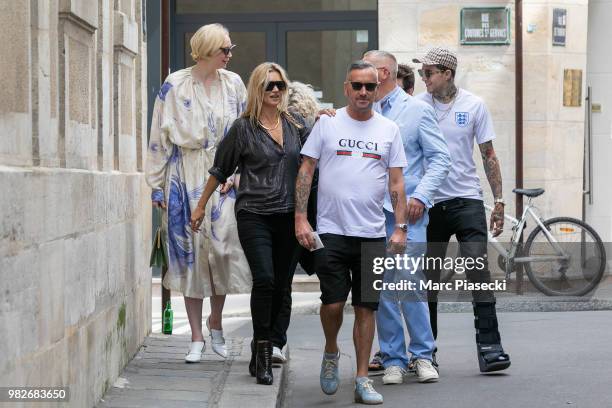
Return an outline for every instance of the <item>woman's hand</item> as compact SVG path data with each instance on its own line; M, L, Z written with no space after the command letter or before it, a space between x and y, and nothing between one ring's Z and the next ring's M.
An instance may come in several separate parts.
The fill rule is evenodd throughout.
M318 113L317 113L315 121L316 121L322 116L320 115L325 115L330 117L334 117L336 114L336 110L332 108L328 108L320 110Z
M215 176L211 175L208 179L203 192L199 199L196 207L191 214L191 227L194 232L198 232L205 215L205 209L208 201L213 193L217 188L220 185Z
M195 210L192 212L191 217L191 225L192 231L197 232L201 231L200 230L200 226L204 218L205 212L205 208L201 208L200 206L197 206Z
M233 180L232 180L228 178L226 182L226 183L221 184L220 194L227 194L234 184Z
M152 204L153 208L159 208L166 209L166 205L164 201L152 201Z

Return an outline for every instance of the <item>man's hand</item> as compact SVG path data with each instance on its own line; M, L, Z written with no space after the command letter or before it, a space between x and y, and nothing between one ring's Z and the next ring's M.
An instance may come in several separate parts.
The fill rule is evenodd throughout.
M152 204L153 208L159 208L166 209L166 205L164 201L152 201Z
M295 224L295 232L296 238L300 245L309 250L315 249L316 244L315 240L313 236L313 232L312 228L307 219L300 217L296 217Z
M312 178L316 167L317 160L307 156L303 156L303 160L297 175L295 194L295 235L300 245L309 250L314 249L316 245L315 239L312 235L313 230L308 221L307 216L307 206L312 182Z
M496 203L491 215L490 222L490 230L492 233L493 237L497 237L499 235L503 232L504 220L504 205L501 203Z
M410 198L407 205L407 210L406 212L407 218L410 224L414 224L422 217L424 212L425 206L421 201L415 198Z
M399 228L395 228L393 233L389 240L388 247L388 252L392 254L404 254L406 247L406 235L408 234Z

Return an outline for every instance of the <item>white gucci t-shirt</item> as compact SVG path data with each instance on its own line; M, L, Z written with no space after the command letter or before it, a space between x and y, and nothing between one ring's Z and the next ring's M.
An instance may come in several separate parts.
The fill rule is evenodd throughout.
M387 176L389 167L404 168L407 164L398 125L376 112L368 121L359 121L351 118L345 108L337 110L335 117L322 116L315 125L301 151L302 155L318 159L319 173L317 211L317 229L319 233L331 233L341 235L368 238L376 238L385 237L385 217L383 211L384 194L388 187Z

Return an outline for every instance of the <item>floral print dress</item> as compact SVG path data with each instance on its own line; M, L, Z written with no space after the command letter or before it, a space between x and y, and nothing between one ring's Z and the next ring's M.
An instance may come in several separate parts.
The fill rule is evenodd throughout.
M249 267L238 239L234 208L236 194L233 188L226 194L221 195L218 188L207 204L205 217L200 233L193 233L190 226L191 211L196 207L209 176L208 171L212 166L217 145L244 109L246 101L246 88L237 74L221 69L217 71L219 76L216 86L211 86L209 95L202 84L193 80L190 67L169 75L160 90L155 102L145 169L147 182L153 190L151 200L167 202L162 219L168 262L168 270L163 282L166 288L183 293L186 297L203 298L214 294L249 293L251 288L251 276Z

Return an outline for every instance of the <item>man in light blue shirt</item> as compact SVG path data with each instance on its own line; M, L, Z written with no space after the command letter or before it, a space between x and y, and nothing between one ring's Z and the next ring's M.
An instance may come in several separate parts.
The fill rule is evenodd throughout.
M396 84L398 66L396 58L390 53L383 51L368 51L363 58L377 67L380 83L374 108L385 117L392 120L399 126L408 166L403 169L406 196L408 201L407 216L409 222L406 255L419 258L426 253L427 244L426 235L428 220L428 209L432 207L434 195L447 176L451 165L451 160L445 139L438 126L434 112L431 107L407 94ZM385 374L382 379L384 384L402 383L409 361L415 370L420 382L437 382L438 374L432 364L435 343L431 328L426 294L422 291L415 290L410 292L387 291L382 293L376 318L379 342ZM424 278L422 267L415 270L401 269L385 271L384 282L398 282L406 279L417 283ZM384 205L388 237L393 230L395 220L390 200L387 194ZM408 359L403 331L402 313L410 336L409 350L412 360Z

